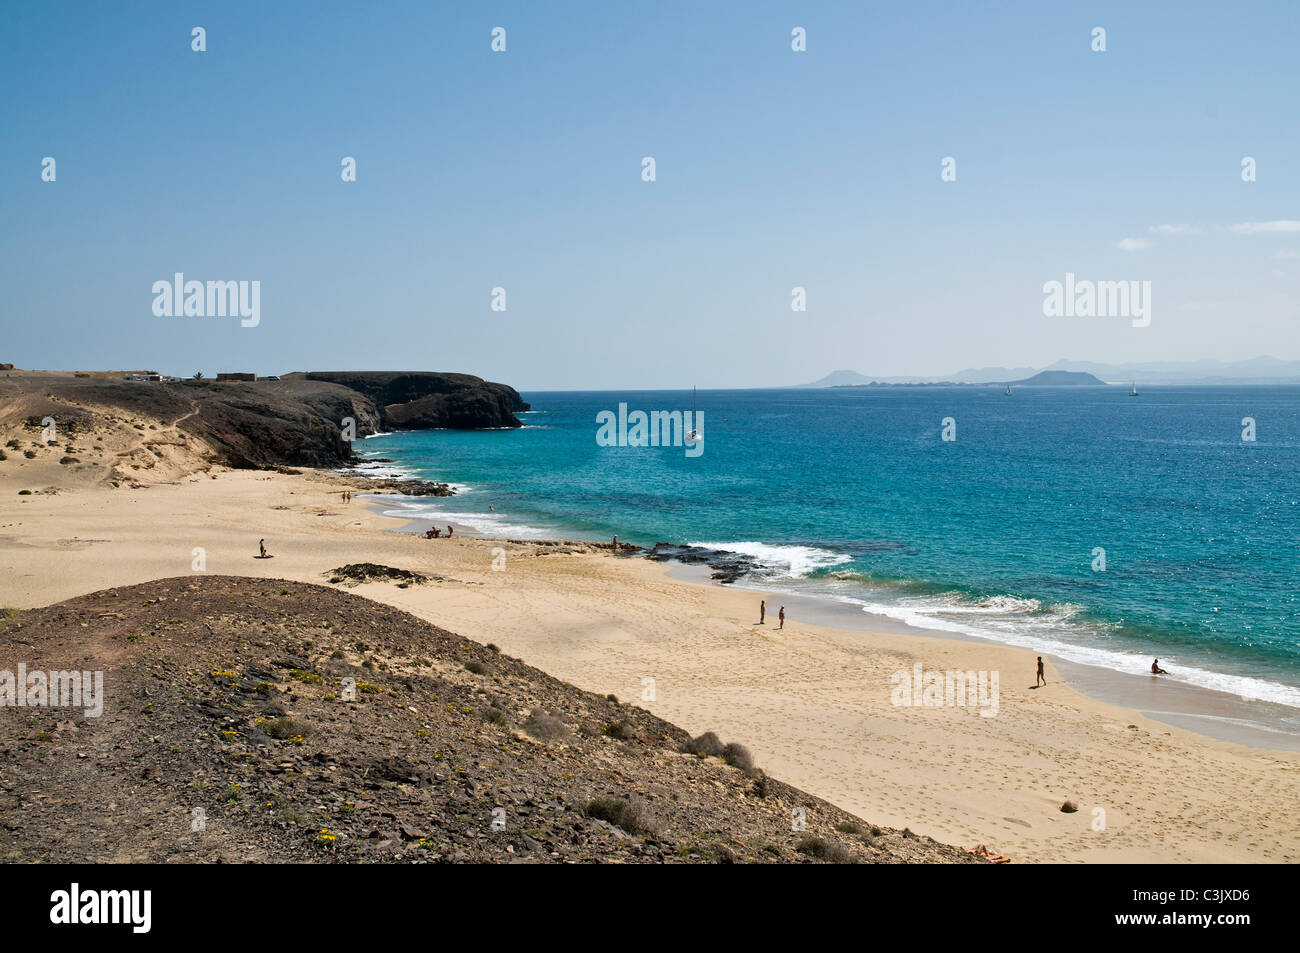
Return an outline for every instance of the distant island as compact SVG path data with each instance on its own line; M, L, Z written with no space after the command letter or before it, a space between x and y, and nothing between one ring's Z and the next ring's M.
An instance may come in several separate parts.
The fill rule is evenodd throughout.
M838 384L828 385L833 389L876 387L1009 387L1024 386L1037 387L1041 386L1055 387L1108 386L1106 382L1089 373L1068 371L1050 370L1040 372L1030 377L1018 380L981 382L941 381L896 382L874 381L866 383Z
M969 367L941 376L911 375L891 375L870 377L852 370L836 370L814 382L795 386L800 389L853 386L918 385L1013 385L1092 386L1097 383L1158 385L1167 384L1202 386L1233 385L1300 385L1300 362L1262 356L1248 360L1224 361L1209 359L1183 362L1163 361L1114 364L1061 359L1044 368L1020 367ZM1070 372L1093 377L1089 380L1054 382L1034 379L1045 372Z

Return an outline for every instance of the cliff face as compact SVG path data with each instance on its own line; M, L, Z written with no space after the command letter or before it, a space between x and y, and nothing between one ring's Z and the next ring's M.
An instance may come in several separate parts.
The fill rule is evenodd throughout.
M297 379L333 383L356 391L371 399L379 409L383 429L471 429L516 428L523 426L513 414L528 410L529 406L514 389L506 385L487 381L473 375L431 372L339 372L335 371L287 375L286 380Z
M77 451L96 460L74 461L90 476L132 480L172 478L214 462L237 468L269 468L278 466L341 467L354 462L352 445L344 439L345 420L353 419L357 438L383 430L441 428L461 429L520 428L514 412L529 409L513 388L462 374L382 372L329 372L287 375L282 381L233 381L131 382L105 375L14 371L0 375L0 444L12 437L33 454L73 455L70 446L46 445L38 439L44 417L52 416L61 435L95 434L105 439Z
M354 418L358 437L378 430L379 410L365 396L343 387L322 382L285 383L189 381L173 383L138 382L38 372L12 373L0 377L0 435L15 438L41 456L65 449L65 437L79 439L77 455L89 469L92 457L99 460L100 472L134 480L158 475L162 470L191 471L213 462L237 468L266 468L280 466L339 467L352 462L352 447L343 437L344 419ZM53 417L61 442L45 447L41 438L41 420ZM100 437L99 445L87 442Z

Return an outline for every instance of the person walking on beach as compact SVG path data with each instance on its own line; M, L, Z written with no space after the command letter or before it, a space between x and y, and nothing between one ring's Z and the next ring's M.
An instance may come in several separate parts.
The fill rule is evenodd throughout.
M765 624L765 600L760 600L760 620L759 624L761 625Z
M1038 655L1037 660L1037 673L1036 688L1039 684L1046 685L1046 681L1044 671L1044 663L1042 657Z
M449 524L447 528L447 535L450 539L453 535L453 527Z
M1167 671L1159 667L1158 663L1158 659L1154 659L1151 668L1151 674L1158 675L1168 674Z
M785 611L784 606L781 606L779 610L779 624L778 628L783 630L785 618Z

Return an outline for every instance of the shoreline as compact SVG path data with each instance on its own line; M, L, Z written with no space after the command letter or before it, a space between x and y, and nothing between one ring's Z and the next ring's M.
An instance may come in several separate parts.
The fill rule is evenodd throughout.
M1259 717L1261 710L1281 723L1300 720L1300 712L1287 706L1255 699L1244 699L1226 692L1153 676L1141 676L1045 655L1063 676L1066 685L1097 701L1132 710L1145 716L1210 738L1264 750L1300 751L1300 734L1270 725ZM852 604L836 602L833 598L780 592L786 605L807 607L806 620L857 631L889 632L916 637L926 636L1016 649L1033 658L1029 649L970 634L946 630L914 627L903 621L862 610ZM718 584L691 571L696 567L681 566L683 580L714 586ZM757 593L775 593L780 590L757 589L740 584L736 588ZM1032 665L1025 676L1032 679Z
M1044 654L1061 674L1066 685L1088 697L1212 739L1266 751L1300 752L1300 734L1292 725L1300 726L1300 710L1259 699L1247 699L1211 688L1152 676L1141 676ZM779 582L767 588L746 584L743 578L727 584L734 590L752 592L755 599L777 596L776 602L798 608L801 621L852 631L938 638L1009 648L1034 655L1028 648L982 636L937 628L919 628L901 620L866 610L828 595L807 594L779 588ZM724 584L710 578L712 567L668 560L669 576L694 585L720 587ZM383 496L362 494L362 500L374 503L376 515L404 522L393 531L422 535L432 521L426 517L394 516L384 512ZM520 540L479 531L471 524L452 521L456 537L506 542ZM529 542L552 545L571 545L594 541L529 538ZM647 558L643 549L636 557Z
M968 847L980 843L1019 862L1300 862L1300 838L1288 811L1300 793L1300 756L1220 741L1088 697L1065 684L1056 666L1048 664L1049 691L1028 690L1028 679L1002 678L998 716L983 717L971 707L898 707L890 702L890 675L922 663L927 670L1026 672L1027 649L938 637L855 630L808 622L800 609L782 632L756 625L757 592L728 586L704 586L673 577L676 567L611 555L606 544L547 545L529 540L505 542L467 536L429 540L393 529L407 521L381 515L359 496L350 507L339 500L347 480L331 470L296 474L219 470L140 488L77 487L53 467L46 481L28 468L0 476L0 601L21 607L47 605L100 589L189 574L198 548L208 573L326 584L335 567L368 561L420 572L430 581L404 589L379 580L343 587L513 656L579 688L628 700L695 735L709 730L748 746L763 770L869 821ZM57 494L16 495L19 488L60 485ZM275 559L255 559L260 536ZM658 690L651 700L641 696L648 677ZM1059 810L1066 799L1079 804L1078 814ZM1104 831L1093 826L1099 810L1105 817Z
M1300 684L1288 659L1252 654L1247 640L1240 645L1228 635L1201 638L1195 632L1142 626L1139 612L1119 621L1077 597L1063 598L993 583L970 591L968 586L918 577L877 584L856 569L843 575L833 570L838 562L853 561L852 553L836 543L808 542L694 542L700 539L755 540L742 529L730 536L646 535L647 526L634 520L633 545L655 548L662 559L670 545L655 540L686 539L679 548L692 551L688 563L707 550L710 564L727 573L727 584L850 605L869 615L869 628L916 633L927 630L949 637L1020 647L1059 661L1091 692L1112 702L1158 713L1180 726L1198 725L1209 735L1267 747L1287 746L1300 751ZM462 489L483 491L471 501L396 500L389 510L419 527L422 519L458 525L458 533L503 539L568 540L608 540L614 526L595 532L581 514L533 516L529 510L511 515L483 512L494 495L489 488L464 485ZM1207 693L1199 704L1194 693L1176 692L1180 703L1167 711L1148 690L1149 666L1156 655L1170 672L1169 681ZM449 478L447 470L426 471L403 462L400 467L412 476ZM843 624L861 630L861 620ZM623 527L616 528L620 539L627 541ZM392 447L378 453L403 454ZM1195 603L1180 603L1190 613Z

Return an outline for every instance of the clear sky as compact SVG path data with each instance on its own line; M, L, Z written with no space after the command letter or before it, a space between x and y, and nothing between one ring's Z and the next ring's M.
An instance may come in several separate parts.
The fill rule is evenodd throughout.
M0 16L0 359L25 367L151 368L184 375L225 370L418 369L472 372L525 389L760 386L802 383L842 367L872 375L939 374L977 365L1042 366L1062 357L1112 362L1300 355L1300 5L1179 3L437 3L424 3L4 3ZM1044 317L1043 284L1069 272L1085 279L1152 281L1152 323L1139 329L1126 319ZM181 271L187 279L261 281L261 324L251 329L228 317L155 317L152 284ZM807 312L791 311L792 287L807 288ZM341 181L342 157L356 157L357 182ZM940 181L942 158L956 158L956 182ZM792 28L806 28L807 52L791 51ZM505 287L507 311L490 310L492 288ZM642 181L642 157L655 157L657 182ZM194 26L206 29L206 53L190 50ZM1242 182L1242 157L1256 159L1257 181ZM506 28L506 52L490 50L495 26ZM56 182L41 181L45 156L56 159ZM1092 51L1095 26L1106 28L1106 52Z

